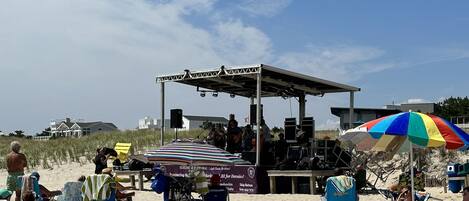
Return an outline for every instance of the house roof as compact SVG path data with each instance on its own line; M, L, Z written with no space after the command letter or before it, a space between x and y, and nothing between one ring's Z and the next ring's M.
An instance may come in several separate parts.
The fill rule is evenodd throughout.
M298 97L304 95L313 95L320 96L329 93L360 91L360 88L339 83L307 75L294 72L263 64L256 65L226 67L222 66L218 69L212 70L192 72L186 69L185 72L171 75L163 75L156 78L156 82L177 82L219 92L223 92L237 95L245 97L252 97L256 96L257 84L257 76L260 75L262 83L261 96L266 97Z
M183 115L186 119L196 121L200 121L217 122L228 122L228 119L227 119L223 117L204 116L199 116L187 115Z
M64 125L68 128L70 128L75 124L72 122L66 122L64 121L62 122L56 127L59 128L63 125Z
M105 125L112 128L116 128L117 130L117 127L112 123L107 123L99 121L97 122L76 122L75 125L76 123L79 127L83 128L88 127L90 127L94 125Z
M401 112L402 111L397 109L379 108L354 108L354 113L362 111L370 111L375 112L380 114L389 115ZM347 107L331 107L331 113L337 116L341 116L339 115L344 112L347 112L351 109Z

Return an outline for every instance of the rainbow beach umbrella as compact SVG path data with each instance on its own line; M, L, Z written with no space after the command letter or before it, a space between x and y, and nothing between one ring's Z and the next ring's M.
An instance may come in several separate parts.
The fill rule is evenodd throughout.
M409 141L416 145L423 147L444 147L451 150L456 149L462 149L464 150L469 148L469 135L460 128L444 119L434 115L415 112L404 112L384 117L366 123L359 126L357 129L364 131L370 134L373 138L378 139L385 135L391 135L407 137Z
M383 141L397 141L394 139L400 139L404 142L402 139L406 139L412 143L409 143L410 151L410 157L411 165L413 160L412 145L414 144L426 148L444 147L451 150L457 149L464 150L469 149L469 135L460 128L444 119L434 115L408 111L388 116L367 122L355 128L345 132L354 133L367 132L372 138L379 139L378 142ZM412 195L414 195L413 167L410 167L411 173L411 185ZM412 196L412 200L414 200L414 196Z

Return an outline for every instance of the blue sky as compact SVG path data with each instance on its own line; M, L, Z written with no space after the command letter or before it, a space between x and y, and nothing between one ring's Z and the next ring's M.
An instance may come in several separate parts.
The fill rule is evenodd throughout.
M147 116L159 117L159 89L153 80L156 75L180 72L184 69L209 69L227 65L263 63L360 87L362 91L356 94L356 106L377 107L392 103L439 101L448 96L467 96L469 68L469 3L462 1L292 1L284 0L274 1L262 0L218 1L214 0L174 1L87 0L70 2L56 0L28 1L6 0L0 8L0 129L6 133L20 128L34 134L47 127L50 120L68 117L85 120L114 122L121 129L136 128L138 119ZM227 96L200 98L192 87L168 84L168 108L182 108L185 114L227 116L232 112L242 119L248 115L248 100L241 98L232 99ZM348 94L336 94L323 97L308 97L307 115L315 117L317 128L328 129L336 127L338 119L330 114L330 106L347 106ZM265 99L267 122L272 126L281 126L284 117L297 115L297 102L291 99L293 111L290 111L290 100Z

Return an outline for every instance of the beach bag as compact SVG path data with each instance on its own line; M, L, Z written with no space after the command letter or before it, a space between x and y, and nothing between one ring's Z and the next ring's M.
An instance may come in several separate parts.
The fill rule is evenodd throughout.
M168 184L168 182L166 176L163 174L157 174L151 184L151 189L157 193L160 194L166 191Z
M0 199L9 199L12 194L12 192L6 189L0 189Z

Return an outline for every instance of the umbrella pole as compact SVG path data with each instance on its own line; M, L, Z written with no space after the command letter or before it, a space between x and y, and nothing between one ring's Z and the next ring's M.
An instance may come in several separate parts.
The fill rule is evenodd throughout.
M412 201L415 201L414 184L414 176L413 159L413 151L412 144L411 142L409 143L410 147L410 166L411 176L410 174L411 180L411 191Z

